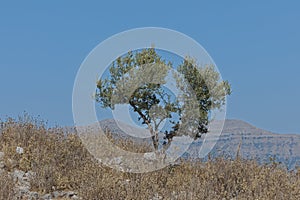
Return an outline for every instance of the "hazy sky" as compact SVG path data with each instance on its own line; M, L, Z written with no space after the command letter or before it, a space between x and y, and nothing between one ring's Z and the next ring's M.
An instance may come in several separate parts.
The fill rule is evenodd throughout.
M72 125L72 93L74 78L81 63L91 50L102 41L114 34L133 28L150 26L170 28L184 33L198 41L209 53L217 65L224 79L228 80L232 85L233 93L228 99L227 118L242 119L258 127L281 133L300 133L299 107L300 97L300 25L300 1L208 1L204 2L200 1L108 1L104 3L97 1L32 1L0 1L0 117L17 116L25 111L32 115L40 115L42 119L48 120L50 124Z

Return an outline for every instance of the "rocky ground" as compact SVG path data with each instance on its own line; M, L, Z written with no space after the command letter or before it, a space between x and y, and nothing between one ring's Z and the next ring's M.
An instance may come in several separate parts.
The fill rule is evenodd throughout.
M27 172L17 169L15 169L11 171L7 171L7 169L5 163L3 159L4 157L4 153L0 151L0 174L6 172L11 176L14 183L14 199L19 200L19 199L34 200L41 200L70 199L82 199L73 191L53 191L52 193L42 194L38 192L31 190L30 180L34 179L35 177L35 173L31 171L27 171Z

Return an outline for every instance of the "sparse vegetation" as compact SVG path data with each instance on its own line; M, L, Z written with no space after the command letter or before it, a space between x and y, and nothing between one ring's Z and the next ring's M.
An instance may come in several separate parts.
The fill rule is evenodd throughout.
M274 163L267 165L259 165L253 161L239 159L231 160L220 158L205 162L197 161L183 162L179 165L170 166L158 171L148 173L136 174L119 172L96 162L94 158L85 149L76 135L61 128L46 128L44 123L27 117L18 120L9 119L1 123L0 140L0 151L4 153L3 161L4 163L3 172L0 172L0 199L12 199L14 184L8 173L16 169L34 172L35 176L31 180L31 190L42 194L57 190L75 190L82 199L300 199L300 170L288 172ZM18 146L24 148L24 153L20 154L15 151ZM117 143L121 146L126 144L126 149L132 143Z
M14 195L14 184L12 178L8 173L3 171L2 173L0 170L0 199L3 200L12 199Z

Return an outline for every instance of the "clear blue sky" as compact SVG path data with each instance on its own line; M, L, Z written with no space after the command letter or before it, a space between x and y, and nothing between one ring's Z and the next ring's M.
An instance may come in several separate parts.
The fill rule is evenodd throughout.
M32 115L39 115L51 124L72 125L72 91L74 78L80 65L89 52L99 43L114 34L133 28L149 26L165 27L185 33L199 42L213 58L224 78L232 82L233 94L228 100L227 118L242 119L264 129L282 133L300 133L300 123L299 119L300 107L300 77L300 1L294 1L155 1L108 1L104 4L99 1L29 1L1 1L0 8L0 117L17 116L25 111Z

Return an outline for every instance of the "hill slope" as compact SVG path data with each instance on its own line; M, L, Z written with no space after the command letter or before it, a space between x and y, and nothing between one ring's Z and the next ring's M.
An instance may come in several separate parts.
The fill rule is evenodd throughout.
M211 152L212 157L223 156L233 158L236 156L239 145L240 147L239 155L243 158L248 159L254 159L261 163L269 162L271 158L275 158L276 162L281 162L290 169L294 169L296 165L300 165L300 135L294 134L277 134L264 130L258 128L240 120L225 120L224 127L219 139ZM137 142L145 141L151 144L151 140L148 138L137 138L129 136L120 129L115 121L110 119L111 120L104 120L100 122L101 128L108 129L118 137L125 138L129 138ZM198 152L203 140L200 139L192 143L187 153L183 156L194 158L198 158ZM133 126L128 129L134 130Z

